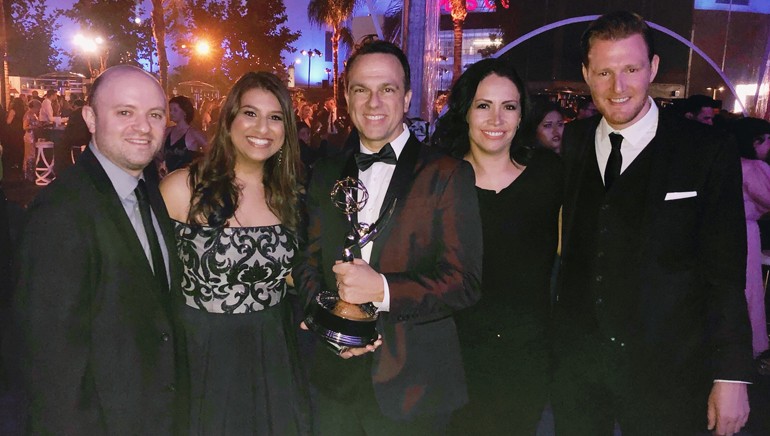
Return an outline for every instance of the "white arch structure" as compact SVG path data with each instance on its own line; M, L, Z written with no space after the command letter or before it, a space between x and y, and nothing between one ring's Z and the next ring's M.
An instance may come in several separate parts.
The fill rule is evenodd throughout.
M719 75L735 97L742 110L744 116L749 116L733 85L724 72L712 59L693 43L675 32L665 27L649 21L646 22L649 26L666 34L689 47L702 57ZM589 15L587 16L575 17L562 20L540 27L523 35L505 46L496 52L493 56L498 57L523 42L533 37L556 28L571 24L592 21L600 17L600 15Z

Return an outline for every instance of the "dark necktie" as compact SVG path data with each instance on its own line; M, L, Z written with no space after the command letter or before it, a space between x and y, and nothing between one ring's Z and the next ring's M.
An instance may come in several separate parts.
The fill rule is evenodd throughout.
M154 274L164 292L169 290L165 266L160 246L159 240L152 221L151 210L146 184L144 180L140 179L134 191L136 196L144 228L149 244L151 255Z
M334 124L336 120L335 114L332 110L329 115L328 122L328 133L331 134L337 134L336 127Z
M376 162L383 162L383 163L395 165L397 161L396 155L390 143L387 143L379 152L371 154L367 154L359 152L355 154L355 160L360 171L365 171L369 168Z
M621 144L623 140L623 136L616 133L610 133L609 136L612 149L609 156L605 170L604 180L605 184L605 189L609 190L613 182L620 174L622 165Z

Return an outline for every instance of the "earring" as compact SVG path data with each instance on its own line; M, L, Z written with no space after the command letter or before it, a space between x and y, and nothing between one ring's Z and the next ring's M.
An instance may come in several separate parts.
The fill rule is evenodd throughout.
M278 162L278 166L280 167L282 163L283 148L282 146L279 150Z

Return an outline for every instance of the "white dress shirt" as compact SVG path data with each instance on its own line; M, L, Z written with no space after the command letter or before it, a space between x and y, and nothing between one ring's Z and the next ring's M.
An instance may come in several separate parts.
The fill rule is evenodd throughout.
M382 206L395 169L396 165L388 164L381 162L376 162L365 171L358 171L358 177L369 193L369 198L365 206L358 214L358 222L373 224L379 217ZM398 160L410 136L410 132L406 125L402 124L403 132L390 143ZM381 274L384 286L384 295L382 303L374 302L379 312L389 311L390 303L389 287L385 276ZM362 259L368 263L370 262L373 244L378 243L374 241L366 245L361 250ZM370 150L360 143L360 152L366 154L374 154Z
M596 157L602 179L604 181L604 174L612 147L609 138L609 133L618 133L623 136L623 140L621 144L621 154L622 158L621 175L628 167L639 155L653 139L657 131L659 111L651 97L648 97L650 103L650 107L646 114L638 121L630 126L620 130L613 129L603 116L600 122L595 135Z
M51 100L48 98L44 98L41 104L41 107L39 115L39 120L42 122L54 122L54 114Z

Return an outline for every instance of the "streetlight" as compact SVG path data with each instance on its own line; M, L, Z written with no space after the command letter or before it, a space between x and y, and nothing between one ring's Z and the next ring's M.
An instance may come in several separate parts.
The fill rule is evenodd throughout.
M86 59L89 71L92 77L97 76L106 69L106 54L107 50L102 51L100 47L103 47L105 42L103 38L99 36L93 37L88 37L81 34L76 34L73 39L73 43L83 51L86 55ZM98 53L100 61L98 70L93 69L91 63L90 55Z
M709 87L707 87L706 90L711 91L712 91L712 99L715 100L716 100L716 96L717 92L721 92L725 90L724 86L721 86L717 87L713 87L715 88Z
M303 55L308 56L308 67L307 86L308 91L310 87L310 78L312 59L313 56L319 57L321 56L321 52L317 49L310 49L308 50L302 50L301 53Z
M207 40L201 39L195 42L194 44L190 45L186 44L182 44L180 47L183 49L190 49L196 54L200 56L208 56L212 52L212 48L210 44Z
M199 40L195 45L195 52L199 55L206 56L211 52L211 48L209 43L207 41L203 40Z

